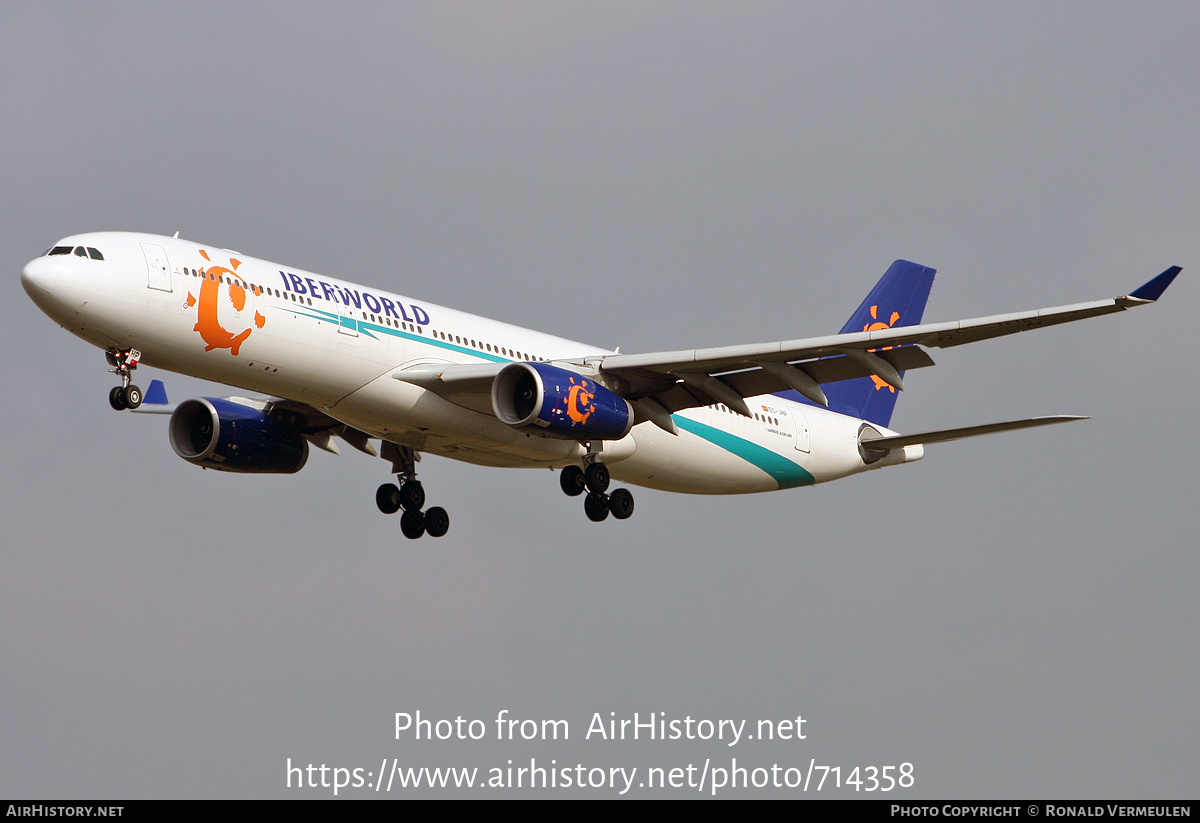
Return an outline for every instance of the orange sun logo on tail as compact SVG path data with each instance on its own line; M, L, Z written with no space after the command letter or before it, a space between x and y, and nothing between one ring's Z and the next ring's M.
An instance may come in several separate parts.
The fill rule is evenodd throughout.
M900 318L900 313L893 311L887 323L878 320L878 305L873 305L870 309L871 318L877 322L864 325L863 331L874 331L892 328ZM890 392L894 394L896 389L874 374L870 376L875 386L876 390L887 388ZM889 346L879 350L883 351L893 347Z
M224 327L219 320L221 285L225 284L228 303L240 319L246 306L248 288L257 296L263 291L258 287L250 288L240 276L235 273L242 261L230 257L230 268L213 266L205 270L197 298L189 291L187 299L187 307L198 306L198 318L193 330L198 332L206 344L205 352L220 348L228 348L234 356L238 355L241 344L247 339L255 328L263 328L266 318L255 309L253 317L253 325L235 334ZM201 249L200 254L206 260L212 261L205 251Z

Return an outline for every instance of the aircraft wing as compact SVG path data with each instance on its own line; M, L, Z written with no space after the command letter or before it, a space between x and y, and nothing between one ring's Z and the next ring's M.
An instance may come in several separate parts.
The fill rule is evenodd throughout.
M1182 269L1173 266L1128 295L1085 303L942 323L931 323L776 342L657 353L599 355L561 363L595 375L634 406L640 420L648 420L675 434L671 413L694 407L720 403L745 416L753 416L743 398L791 389L821 405L829 405L821 384L872 376L902 391L902 372L935 364L923 348L944 348L1119 311L1156 301ZM491 414L491 386L496 376L508 363L427 365L395 371L392 378L418 385L466 408Z
M372 456L377 456L377 452L365 433L347 425L308 404L283 398L257 399L231 397L226 399L254 408L284 421L317 447L334 454L340 453L332 437L339 437L355 448ZM154 378L147 389L142 405L130 411L148 414L173 414L178 406L169 402L163 382Z
M492 414L491 397L491 388L496 375L508 364L503 362L480 364L449 364L425 365L395 371L392 375L394 379L412 384L431 391L449 401L469 409L487 414Z
M1105 300L949 322L923 324L770 343L645 354L615 354L583 361L597 366L601 372L625 381L623 393L649 419L662 420L660 412L640 399L650 400L665 413L718 402L746 415L742 398L791 388L822 405L828 405L819 384L873 375L896 388L904 388L899 372L934 364L921 347L944 348L1115 312L1156 301L1182 269L1174 265L1128 295Z

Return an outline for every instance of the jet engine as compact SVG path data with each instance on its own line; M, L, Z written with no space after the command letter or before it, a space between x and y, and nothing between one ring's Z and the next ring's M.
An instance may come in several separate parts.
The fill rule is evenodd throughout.
M583 441L592 440L619 440L629 432L634 422L633 409L627 401L591 379L575 372L544 363L512 363L499 372L493 382L491 396L493 411L501 421L515 428L535 427L545 436Z
M206 468L239 473L294 473L304 467L308 456L308 443L297 430L255 408L221 398L196 398L181 403L171 416L169 427L170 442L175 452L183 459Z

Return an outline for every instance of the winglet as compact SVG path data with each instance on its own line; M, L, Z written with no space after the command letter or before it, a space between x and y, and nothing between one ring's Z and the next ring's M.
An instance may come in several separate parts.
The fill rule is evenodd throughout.
M1128 295L1132 298L1149 301L1157 301L1182 269L1178 266L1172 266Z
M157 379L153 379L144 395L143 403L157 405L168 405L168 400L164 385L162 381Z
M130 411L134 413L147 414L172 414L175 410L176 406L169 404L163 381L153 378L143 396L143 400L139 407Z

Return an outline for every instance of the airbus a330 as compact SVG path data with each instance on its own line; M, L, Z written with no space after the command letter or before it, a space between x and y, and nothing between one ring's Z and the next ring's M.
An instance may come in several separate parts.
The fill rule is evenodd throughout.
M108 394L113 409L170 413L169 441L180 458L207 468L233 472L294 473L305 465L311 445L337 454L339 441L388 461L397 481L381 484L375 498L381 512L401 513L400 528L408 538L446 535L450 518L441 506L428 507L416 467L422 452L495 467L540 467L558 470L562 492L583 497L585 513L593 521L628 518L635 508L632 493L610 481L693 494L736 494L796 488L921 459L924 444L1081 419L1063 414L903 435L888 428L906 371L934 365L927 351L1120 311L1156 301L1181 270L1173 266L1125 296L1066 306L951 322L921 323L935 270L906 261L894 262L838 334L776 342L643 354L610 351L177 237L107 231L67 237L23 268L23 286L38 307L67 330L102 349L119 382ZM161 381L153 380L145 396L131 378L141 364L234 386L265 397L202 397L170 405Z

